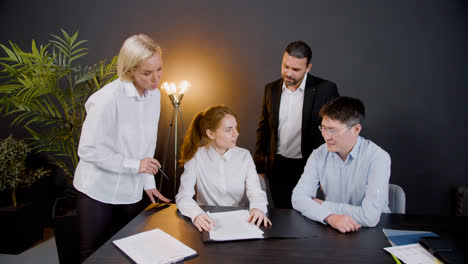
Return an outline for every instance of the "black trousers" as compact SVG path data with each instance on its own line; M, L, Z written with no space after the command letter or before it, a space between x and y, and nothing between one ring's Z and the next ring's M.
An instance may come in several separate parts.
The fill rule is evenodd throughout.
M303 172L306 163L306 159L291 159L284 157L280 155L275 155L275 160L271 171L267 172L271 195L276 208L285 208L292 209L291 198L292 192Z
M103 203L93 199L79 191L77 203L77 207L79 214L79 224L80 238L79 242L80 248L80 262L82 262L95 251L111 237L137 215L142 210L142 203L116 205Z

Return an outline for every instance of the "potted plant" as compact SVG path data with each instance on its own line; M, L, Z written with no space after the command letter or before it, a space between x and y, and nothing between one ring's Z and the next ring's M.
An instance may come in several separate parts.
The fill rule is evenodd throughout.
M86 115L84 105L90 95L108 83L117 78L116 71L117 59L116 55L109 63L102 61L93 66L82 66L76 63L78 59L87 54L87 48L83 46L86 40L78 40L78 32L71 35L61 29L61 36L53 35L46 45L37 46L33 39L30 51L24 51L16 44L10 41L9 46L0 45L7 56L0 58L0 86L0 113L4 115L12 115L14 118L11 125L19 125L25 128L30 135L29 139L35 151L46 153L50 161L57 166L71 184L74 171L78 163L77 149L82 126ZM55 235L60 261L64 263L68 263L75 258L77 242L75 225L77 216L76 210L72 210L74 203L71 199L57 198L53 211Z
M17 189L30 187L35 182L41 178L49 175L49 171L41 168L34 170L28 170L26 164L26 159L31 150L24 141L14 139L11 135L9 137L0 141L0 192L7 192L11 199L11 204L7 206L0 206L0 252L11 254L19 254L35 242L42 238L42 227L40 221L30 221L36 217L35 207L32 202L26 203L19 203L17 200Z

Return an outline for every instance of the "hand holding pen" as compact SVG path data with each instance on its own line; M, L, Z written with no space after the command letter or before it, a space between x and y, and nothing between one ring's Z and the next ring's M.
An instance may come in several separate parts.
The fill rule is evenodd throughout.
M155 158L146 157L140 161L140 165L139 168L138 173L145 173L149 174L154 175L158 172L158 170L161 166L158 160L154 159Z
M160 171L163 176L168 180L169 180L169 177L162 171L161 166L158 160L155 160L157 159L147 157L141 160L140 163L139 173L145 173L154 175L158 172L156 171Z
M139 173L145 173L154 175L159 171L160 171L162 175L168 179L169 179L167 175L162 171L160 167L161 167L160 163L156 159L148 157L146 157L140 161ZM155 203L155 197L167 203L171 201L172 200L168 199L161 194L156 188L155 188L144 190L150 199L152 203Z

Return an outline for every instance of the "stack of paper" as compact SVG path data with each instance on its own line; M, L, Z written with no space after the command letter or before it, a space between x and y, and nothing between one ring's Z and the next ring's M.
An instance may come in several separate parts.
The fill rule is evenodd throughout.
M411 244L409 245L398 246L383 248L387 251L402 261L407 264L419 264L438 263L442 263L432 255L424 248L419 244Z
M248 222L249 214L248 210L235 210L237 211L232 211L217 213L210 213L209 216L215 223L215 225L209 233L211 240L222 241L248 239L263 238L263 231L261 230L255 225Z
M153 263L174 263L196 255L196 251L182 243L160 229L154 229L149 231L144 232L118 240L113 241L113 243L128 255L132 259L137 263L146 264Z
M439 260L432 255L423 247L419 243L421 237L438 237L438 235L432 232L428 231L399 230L392 229L382 229L385 235L392 245L392 247L387 247L383 249L391 253L395 257L407 264L440 263Z

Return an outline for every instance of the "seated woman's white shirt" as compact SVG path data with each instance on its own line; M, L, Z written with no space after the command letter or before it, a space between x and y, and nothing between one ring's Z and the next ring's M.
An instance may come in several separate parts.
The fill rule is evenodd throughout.
M230 149L223 155L218 154L211 145L199 148L193 159L185 163L178 194L176 196L176 205L183 215L190 217L193 221L197 215L204 212L198 205L221 206L233 206L257 208L266 213L268 204L265 192L261 188L259 180L252 157L248 150L237 147ZM196 192L196 202L193 198Z

